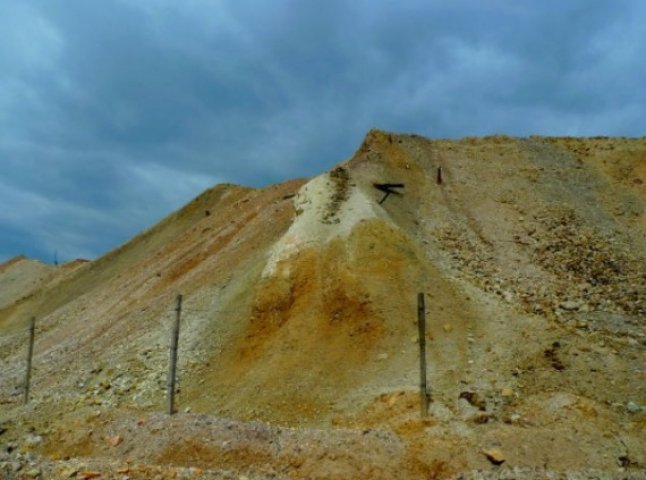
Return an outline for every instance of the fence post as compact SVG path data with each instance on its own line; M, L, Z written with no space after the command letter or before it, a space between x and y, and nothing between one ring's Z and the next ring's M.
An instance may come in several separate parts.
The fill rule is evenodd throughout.
M418 325L419 337L420 359L420 391L421 413L422 418L427 417L428 409L429 395L427 389L426 356L426 323L425 300L424 293L418 293Z
M29 333L29 341L27 359L26 371L25 376L24 399L24 404L29 403L30 385L31 377L32 361L34 345L35 333L35 317L30 318Z
M175 412L174 406L176 377L177 357L180 320L181 316L182 299L182 295L178 294L176 302L176 314L175 319L171 333L169 359L169 367L167 381L167 390L168 414L171 415Z

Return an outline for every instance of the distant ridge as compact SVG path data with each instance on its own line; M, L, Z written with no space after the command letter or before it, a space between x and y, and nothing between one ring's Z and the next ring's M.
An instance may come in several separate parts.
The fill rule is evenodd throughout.
M0 265L0 273L1 273L13 265L21 261L26 260L27 260L27 257L23 255L18 255L16 256L11 258L5 262L1 264Z

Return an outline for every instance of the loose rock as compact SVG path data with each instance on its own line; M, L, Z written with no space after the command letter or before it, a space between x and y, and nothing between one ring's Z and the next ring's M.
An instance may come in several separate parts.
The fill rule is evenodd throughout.
M505 398L509 398L513 396L514 393L512 388L506 387L501 390L501 396Z
M102 476L101 475L101 473L96 471L84 471L79 473L79 477L83 479L84 480L88 480Z
M631 413L637 413L641 411L641 406L636 403L631 401L627 403L626 404L626 410Z
M575 311L579 310L580 306L579 302L571 301L564 301L566 302L561 302L560 305L559 305L561 309L569 311Z
M495 465L500 465L505 462L504 453L498 448L493 448L483 451L483 452L490 462Z

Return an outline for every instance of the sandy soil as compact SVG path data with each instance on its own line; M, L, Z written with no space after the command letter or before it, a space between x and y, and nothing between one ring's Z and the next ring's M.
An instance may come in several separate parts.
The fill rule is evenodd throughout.
M22 256L17 256L0 265L0 308L7 307L22 298L28 296L54 277L57 269L52 266L47 265L37 261L30 260Z
M646 139L600 138L487 137L449 141L371 131L355 155L323 175L255 190L229 185L216 186L123 246L52 281L41 283L26 296L9 295L0 310L0 445L0 471L8 478L78 478L95 471L109 478L645 478L646 332ZM176 294L184 294L179 352L178 415L164 415L168 339ZM428 369L432 400L428 418L420 417L416 293L426 293ZM27 322L33 314L38 320L31 403L21 406ZM401 183L406 187L384 200L374 183Z

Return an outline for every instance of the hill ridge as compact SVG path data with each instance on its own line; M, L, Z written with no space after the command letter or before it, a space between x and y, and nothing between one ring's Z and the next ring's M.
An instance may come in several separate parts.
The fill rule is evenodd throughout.
M435 139L372 129L352 156L319 175L257 189L227 185L215 186L121 246L36 290L33 294L0 310L0 358L4 365L0 387L0 423L9 422L10 438L23 443L28 427L50 432L36 450L40 455L114 459L122 447L110 447L99 437L120 434L142 464L213 467L261 475L274 468L288 477L388 478L396 470L402 478L448 478L462 471L491 468L483 449L501 448L509 466L557 472L596 470L615 472L620 458L631 473L646 464L640 423L644 423L646 319L646 138L469 137L459 140ZM179 352L180 391L177 396L183 420L168 419L185 439L177 449L171 433L149 430L147 424L163 425L168 338L177 293L184 296ZM433 397L429 420L419 419L419 370L415 299L420 291L427 297L429 383ZM20 406L20 386L24 345L16 336L34 314L38 320L32 404ZM294 431L308 446L287 455L257 438L278 438L273 428ZM382 454L372 456L356 446L365 431L378 433L368 441ZM245 438L230 440L222 419L230 419ZM374 185L404 184L389 197ZM127 430L138 416L145 417L140 434ZM347 432L345 451L333 446ZM88 424L100 436L84 437Z

